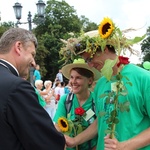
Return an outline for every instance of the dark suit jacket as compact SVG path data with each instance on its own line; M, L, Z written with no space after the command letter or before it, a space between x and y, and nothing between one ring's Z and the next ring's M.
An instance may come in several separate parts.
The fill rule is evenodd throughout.
M63 135L56 130L54 126L52 121L46 111L42 108L38 102L37 96L35 93L34 89L29 82L24 80L17 75L17 73L13 67L4 61L0 60L0 150L64 150L65 140Z

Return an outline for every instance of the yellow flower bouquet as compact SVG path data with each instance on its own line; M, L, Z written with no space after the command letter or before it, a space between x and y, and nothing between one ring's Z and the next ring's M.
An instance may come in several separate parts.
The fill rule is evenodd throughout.
M87 115L86 114L85 110L81 107L79 107L75 109L75 119L73 120L68 119L64 117L60 117L58 120L58 125L61 131L62 132L67 135L72 135L74 137L83 131L85 128L82 124L82 123L84 120L83 116ZM76 150L78 150L78 146L76 146ZM69 116L67 117L70 118ZM67 114L69 115L71 114Z

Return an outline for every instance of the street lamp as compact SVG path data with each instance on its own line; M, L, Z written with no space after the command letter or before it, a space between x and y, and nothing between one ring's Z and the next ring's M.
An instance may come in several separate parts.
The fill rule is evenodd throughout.
M31 32L32 28L32 17L31 19L32 16L30 11L29 11L27 20L29 21L27 22L20 22L22 10L22 7L20 3L16 2L14 6L13 6L15 14L17 21L16 25L18 28L18 24L24 24L28 23L29 25L29 29ZM37 14L39 18L44 18L45 8L45 3L41 0L39 0L37 4L36 3L37 7Z
M20 22L21 17L22 7L20 3L16 2L14 6L13 6L15 14L17 20L16 27L18 27L18 24L24 24L28 23L29 25L29 29L31 32L32 28L32 16L30 11L28 12L28 16L27 21L29 22ZM37 7L37 14L38 18L40 21L41 23L44 19L45 9L45 3L41 0L39 0L37 4L36 3ZM35 68L34 67L30 67L30 72L29 70L30 74L29 73L30 82L33 86L34 84L33 77Z

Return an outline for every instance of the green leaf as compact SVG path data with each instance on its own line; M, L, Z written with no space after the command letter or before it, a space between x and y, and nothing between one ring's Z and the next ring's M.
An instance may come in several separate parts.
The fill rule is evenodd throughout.
M101 70L102 75L105 76L108 81L110 81L113 71L112 69L115 64L116 64L117 58L114 60L106 59L108 60L106 60L104 65L102 69Z
M118 80L121 80L123 76L119 73L120 74L116 75L116 79Z
M130 102L129 101L125 101L123 104L124 109L127 111L128 110L130 106Z
M74 125L74 123L70 120L68 120L69 127L73 127Z
M63 132L67 135L70 135L72 132L74 125L72 121L70 120L68 120L69 128L69 129L67 132Z
M130 103L129 101L125 101L125 102L120 104L120 111L122 112L127 111L128 113L129 109Z
M120 103L119 106L121 112L125 111L124 110L123 105L124 104Z
M109 104L110 102L110 97L107 97L106 100L106 104Z
M129 81L129 78L126 76L124 76L125 79Z
M77 127L77 135L83 131L82 126L80 123Z
M101 93L100 98L103 98L109 94L102 94Z
M110 130L105 130L105 134L109 134L113 131Z
M127 112L131 111L130 110L130 107L126 109Z
M119 37L122 37L122 31L118 28L116 28L117 32Z
M127 95L128 92L127 91L123 91L119 93L124 96Z
M116 116L117 115L117 111L116 110L112 110L110 114L112 117L112 118Z
M101 111L99 114L101 118L102 117L106 115L106 112L105 111Z
M112 123L108 124L108 128L111 129L112 128L112 124L110 124Z
M132 86L132 83L130 82L125 82L128 84L131 86Z
M141 37L136 37L133 39L129 39L127 40L129 44L131 44L132 45L141 41L146 37L146 34Z
M71 114L72 113L68 113L67 116L67 118L70 118Z
M111 123L112 119L111 117L107 119L106 122L107 124Z
M119 123L119 119L117 118L115 118L113 122L113 123L118 124Z

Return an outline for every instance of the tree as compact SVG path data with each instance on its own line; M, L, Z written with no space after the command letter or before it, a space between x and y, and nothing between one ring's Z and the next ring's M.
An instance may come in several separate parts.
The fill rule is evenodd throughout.
M52 80L53 81L57 72L58 72L59 68L61 68L64 62L60 61L59 52L63 44L60 39L65 39L65 40L73 36L69 33L73 33L74 37L76 37L80 35L81 31L88 32L86 31L95 30L99 27L93 22L90 22L89 19L82 15L80 19L77 15L76 10L63 0L60 2L61 1L52 0L48 0L47 2L47 6L45 10L45 19L43 23L38 21L37 16L34 17L34 23L38 25L37 26L33 31L38 39L39 45L37 50L36 61L41 67L41 72L43 79L43 80L48 79Z
M43 78L42 79L44 80L49 79L53 81L57 72L58 72L59 68L61 68L64 62L60 61L59 52L63 44L60 39L65 39L65 40L73 36L70 34L73 33L74 37L76 37L80 35L81 31L87 32L88 31L97 29L97 25L93 22L90 22L89 19L82 15L80 19L77 15L76 10L63 0L61 2L54 0L48 0L47 3L46 11L44 21L41 17L39 21L37 14L34 17L33 21L37 26L31 31L36 35L38 42L38 46L35 59L36 63L40 65L40 71ZM7 23L4 23L2 27L0 25L0 35L10 27L15 27L15 24L11 22Z
M150 61L150 27L148 27L147 32L147 38L144 40L143 41L141 44L141 49L144 56L143 59L143 61Z
M98 25L96 23L89 21L90 20L83 15L81 15L80 19L82 26L83 31L86 32L98 29Z
M33 31L35 34L38 40L39 44L37 51L36 61L41 67L41 72L44 79L49 79L54 80L55 76L59 69L60 68L62 67L62 63L58 64L59 58L59 51L63 43L59 40L62 38L62 39L66 39L70 37L70 32L76 33L77 35L80 31L82 26L80 20L76 14L76 11L64 1L61 2L53 0L48 0L47 3L45 18L45 19L44 23L40 24L38 24L36 28ZM36 23L36 16L34 20Z
M10 22L6 23L8 22L4 22L0 24L0 38L4 32L10 28L15 27L15 24L12 22Z

